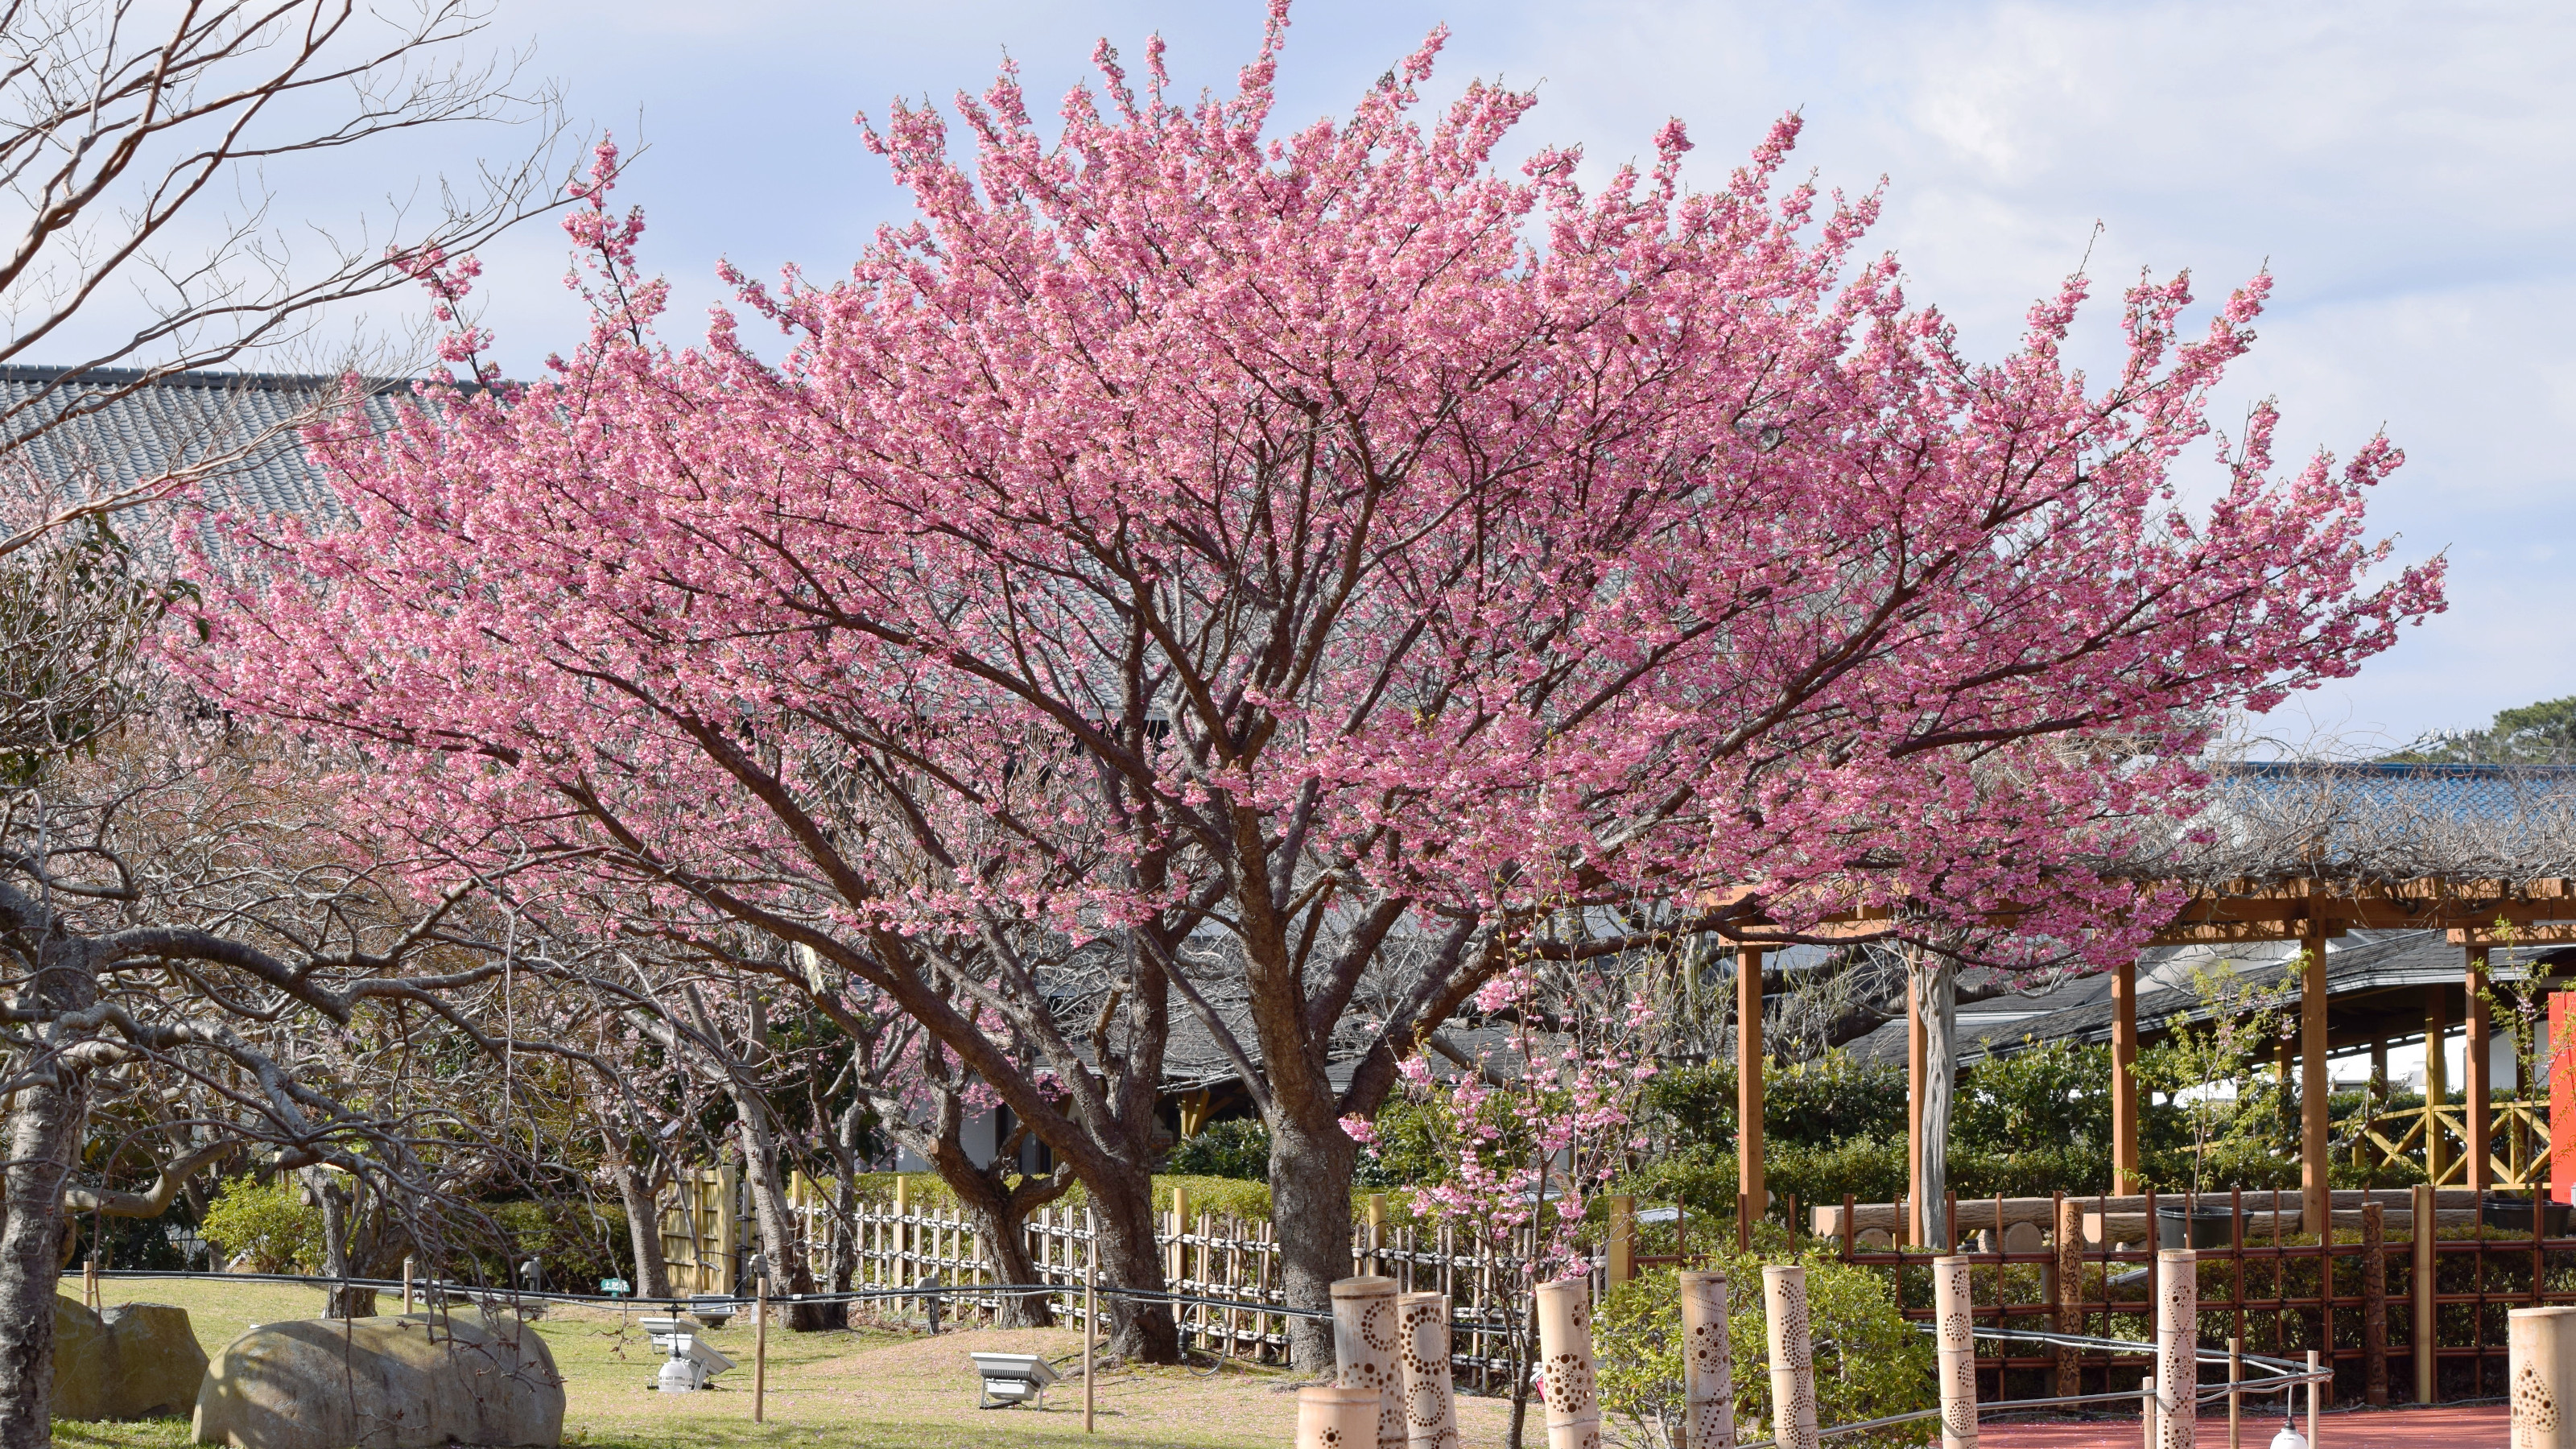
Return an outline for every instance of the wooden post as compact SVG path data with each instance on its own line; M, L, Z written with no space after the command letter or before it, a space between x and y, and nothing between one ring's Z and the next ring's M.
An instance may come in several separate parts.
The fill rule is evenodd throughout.
M1396 1282L1389 1277L1369 1276L1338 1280L1331 1287L1337 1385L1343 1388L1369 1390L1378 1393L1382 1411L1373 1439L1362 1442L1401 1449L1406 1440Z
M1399 1294L1398 1307L1403 1410L1407 1449L1460 1449L1451 1361L1450 1298L1439 1291Z
M100 1301L99 1280L99 1256L97 1246L94 1240L91 1252L84 1261L83 1282L83 1305L94 1312L98 1310Z
M1171 1222L1172 1240L1167 1250L1167 1274L1173 1287L1177 1292L1186 1276L1185 1246L1182 1241L1187 1223L1188 1194L1185 1186L1175 1182L1171 1190Z
M406 1317L414 1311L414 1291L415 1257L407 1254L403 1262L403 1283L402 1312Z
M2472 1189L2483 1192L2493 1187L2490 1150L2491 1125L2490 1038L2490 1011L2485 992L2489 946L2474 945L2467 948L2464 1072L2464 1126L2462 1150L2465 1158L2466 1182Z
M2302 988L2300 1001L2302 1225L2320 1232L2322 1242L2331 1242L2329 1167L2328 988L2325 924L2312 910L2302 935Z
M2429 1185L2416 1185L2412 1190L2413 1226L2413 1251L2410 1296L2412 1312L2412 1360L2415 1403L2430 1405L2436 1396L2437 1341L2437 1263L2435 1251L2435 1189Z
M1294 1443L1297 1449L1355 1449L1372 1443L1382 1396L1370 1391L1337 1386L1301 1388L1298 1394L1298 1417Z
M2156 1315L2158 1449L2192 1449L2196 1445L2198 1324L2197 1319L2197 1251L2187 1248L2158 1251Z
M2363 1205L2363 1329L2365 1372L2365 1403L2372 1407L2384 1407L2388 1402L2387 1345L2387 1298L2386 1293L2384 1208L2373 1198Z
M1734 1414L1728 1280L1720 1273L1684 1271L1679 1277L1684 1346L1685 1427L1687 1449L1734 1449L1737 1439Z
M2142 1440L2142 1449L2158 1449L2156 1375L2150 1374L2141 1378L2139 1390Z
M1094 1368L1097 1333L1097 1260L1098 1238L1095 1219L1090 1209L1085 1209L1086 1226L1091 1229L1087 1242L1084 1279L1082 1380L1083 1384L1083 1427L1086 1434L1095 1433L1095 1385ZM1302 1435L1303 1412L1301 1407L1301 1439Z
M1971 1263L1965 1255L1937 1257L1932 1266L1941 1449L1972 1449L1978 1442L1977 1387L1972 1317Z
M1737 1034L1739 1196L1761 1212L1767 1200L1764 1146L1764 1126L1762 949L1739 945L1737 949Z
M1923 1138L1921 1114L1926 1091L1927 1039L1910 972L1906 983L1908 1062L1908 1087L1907 1104L1908 1146L1906 1208L1901 1237L1906 1246L1925 1246L1929 1233L1923 1193ZM2115 1067L2114 1095L2116 1100L2118 1074Z
M2311 1377L2307 1385L2307 1441L2311 1449L2319 1444L2321 1406L2324 1386L2321 1378ZM2305 1353L2305 1366L2310 1375L2318 1375L2320 1367L2319 1351L2311 1349Z
M910 1240L908 1178L898 1172L894 1180L893 1201L893 1260L889 1267L895 1278L895 1287L910 1287L912 1279L911 1264L908 1251ZM893 1301L899 1322L909 1314L909 1300L899 1297Z
M2438 1112L2447 1099L2447 1068L2444 1038L2447 1034L2447 1011L2446 988L2437 984L2426 986L2425 1138L2428 1181L2438 1186L2442 1181L2448 1165L2448 1155L2444 1149Z
M1548 1449L1596 1449L1600 1441L1600 1412L1594 1373L1588 1279L1576 1278L1538 1285L1536 1290Z
M2510 1441L2514 1449L2576 1449L2576 1403L2570 1400L2576 1393L2576 1306L2555 1306L2508 1310L2508 1366Z
M765 1391L766 1345L768 1330L768 1308L769 1274L765 1271L755 1276L755 1348L753 1416L755 1424L765 1422Z
M2071 1336L2081 1333L2082 1317L2079 1307L2084 1279L2080 1204L2059 1198L2054 1233L2054 1246L2057 1260L2055 1332ZM2056 1348L2056 1395L2070 1398L2081 1393L2081 1367L2077 1348L2061 1345Z
M2243 1348L2241 1337L2230 1337L2229 1342L2228 1443L2229 1449L2242 1449L2242 1392L2240 1386L2243 1382L2242 1358Z
M2125 1195L2139 1192L2138 1102L2135 1070L2138 1048L2136 963L2122 962L2113 969L2111 987L2113 1008L2111 1094L2113 1153L2113 1195Z
M1631 1281L1635 1275L1635 1262L1637 1243L1637 1225L1634 1196L1613 1194L1608 1200L1607 1278L1613 1287Z
M1782 1449L1821 1449L1805 1271L1801 1265L1765 1266L1763 1273L1773 1412L1772 1439Z

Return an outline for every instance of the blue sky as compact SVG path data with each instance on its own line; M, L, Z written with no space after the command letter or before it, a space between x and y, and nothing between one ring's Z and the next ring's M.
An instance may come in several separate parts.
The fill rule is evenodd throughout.
M2384 423L2411 460L2374 507L2408 559L2448 550L2454 607L2354 679L2300 699L2270 722L2284 739L2403 740L2426 728L2480 724L2498 708L2576 691L2562 586L2576 514L2566 440L2576 419L2576 263L2569 250L2576 187L2576 8L2463 4L1547 4L1307 0L1297 6L1280 83L1283 124L1339 109L1444 19L1454 31L1433 95L1480 76L1540 86L1521 144L1582 142L1597 169L1639 154L1667 115L1690 125L1699 181L1718 179L1783 111L1804 112L1802 163L1855 190L1888 177L1888 211L1875 240L1904 259L1913 296L1940 304L1987 355L2010 345L2024 309L2091 251L2091 272L2114 290L2142 267L2191 267L2211 299L2268 260L2279 281L2254 359L2238 373L2229 408L2275 393L2285 409L2284 441L2348 450ZM831 275L905 205L849 122L898 95L939 98L986 83L1006 48L1048 101L1085 73L1092 42L1105 34L1132 59L1159 30L1182 87L1225 86L1256 44L1256 3L806 3L802 0L504 0L493 35L537 46L533 69L559 79L576 118L649 147L622 194L648 209L647 259L676 283L674 334L695 330L721 255L759 274L790 260ZM532 227L486 255L486 288L504 359L519 372L579 334L556 233Z

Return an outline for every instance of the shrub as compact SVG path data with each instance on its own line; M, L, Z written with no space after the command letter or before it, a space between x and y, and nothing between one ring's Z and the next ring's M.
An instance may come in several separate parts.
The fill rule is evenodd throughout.
M1807 1279L1820 1425L1826 1427L1935 1407L1932 1341L1904 1321L1884 1274L1818 1256L1806 1256ZM1638 1425L1661 1427L1665 1443L1682 1407L1682 1351L1677 1271L1654 1270L1614 1289L1596 1317L1595 1336L1602 1406ZM1703 1267L1726 1274L1731 1288L1729 1323L1740 1439L1754 1440L1754 1419L1767 1419L1771 1408L1761 1274L1764 1258L1723 1253L1709 1257ZM1923 1424L1909 1424L1835 1440L1850 1445L1919 1446L1926 1436Z
M246 1257L249 1271L264 1273L317 1272L323 1256L323 1216L320 1208L308 1202L298 1186L286 1179L264 1182L246 1175L225 1180L209 1204L200 1227L201 1234L221 1251L227 1261Z
M1267 1182L1269 1167L1270 1140L1264 1124L1257 1119L1237 1119L1216 1122L1176 1146L1165 1163L1170 1174Z
M609 1276L633 1279L631 1242L622 1206L571 1202L517 1200L482 1204L481 1210L491 1223L464 1223L468 1251L488 1283L515 1282L514 1265L532 1256L541 1261L547 1287L559 1291L588 1292Z

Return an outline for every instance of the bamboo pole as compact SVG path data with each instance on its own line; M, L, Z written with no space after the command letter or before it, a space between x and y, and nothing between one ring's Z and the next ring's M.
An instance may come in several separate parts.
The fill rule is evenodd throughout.
M1318 1386L1299 1389L1295 1449L1355 1449L1371 1443L1382 1396L1369 1390L1338 1386Z
M2157 1336L2158 1449L2195 1449L2197 1416L2197 1354L2198 1348L2196 1251L2185 1248L2158 1252Z
M406 1255L403 1261L403 1283L402 1312L406 1317L414 1311L414 1289L415 1259L414 1255Z
M1776 1265L1763 1268L1767 1333L1774 1408L1771 1438L1783 1449L1819 1449L1818 1412L1813 1373L1810 1320L1805 1268L1797 1265Z
M2156 1374L2149 1374L2140 1380L2140 1400L2142 1449L2158 1449Z
M1762 950L1757 947L1739 946L1737 953L1737 1031L1739 1200L1761 1205L1767 1201L1763 1123L1764 1119Z
M1538 1285L1536 1292L1541 1348L1541 1380L1549 1449L1599 1449L1601 1436L1591 1332L1590 1282L1585 1277Z
M755 1276L755 1348L753 1417L755 1424L765 1422L766 1350L769 1317L768 1306L769 1280L765 1271Z
M1086 1245L1083 1320L1083 1427L1086 1434L1095 1433L1095 1382L1094 1377L1095 1345L1097 1334L1097 1227L1093 1227ZM1085 1208L1086 1227L1092 1225L1091 1211Z
M2511 1445L2516 1449L2569 1449L2576 1444L2576 1405L2569 1401L2576 1389L2576 1306L2556 1306L2508 1310L2508 1359Z
M1685 1270L1679 1280L1685 1348L1684 1371L1686 1442L1688 1449L1734 1449L1737 1440L1734 1413L1733 1366L1729 1325L1729 1282L1723 1274Z
M2413 1269L2410 1295L2413 1327L2411 1354L2416 1404L2432 1404L2436 1395L2437 1342L2436 1293L2438 1285L2434 1230L2435 1189L2427 1183L2413 1188Z
M2229 1449L2242 1449L2242 1392L2239 1386L2243 1381L2242 1363L2243 1343L2241 1337L2230 1337L2229 1342L2228 1441Z
M1637 1241L1636 1199L1629 1195L1613 1195L1608 1198L1609 1226L1607 1248L1607 1273L1610 1284L1615 1287L1634 1278Z
M1978 1442L1977 1391L1972 1315L1971 1262L1964 1254L1939 1257L1932 1264L1942 1449L1972 1449Z
M2053 1326L2057 1334L2073 1336L2081 1332L2082 1320L2079 1307L2084 1279L2080 1204L2061 1200L2057 1204L2053 1245L2058 1259L2054 1280L2057 1310ZM2081 1393L2080 1361L2077 1348L2062 1344L2056 1348L2056 1394L2070 1397Z
M1401 1294L1397 1300L1406 1449L1460 1449L1451 1358L1450 1303L1446 1295L1435 1291Z
M2307 1385L2307 1438L2309 1449L2315 1449L2320 1442L2320 1415L2323 1390L2322 1381L2312 1377ZM2305 1357L2306 1368L2312 1376L2319 1371L2320 1357L2317 1350L2307 1350Z
M1370 1276L1341 1279L1331 1285L1337 1385L1347 1389L1363 1389L1378 1393L1381 1406L1380 1422L1373 1442L1387 1449L1402 1449L1406 1439L1402 1385L1399 1363L1397 1285L1391 1278Z

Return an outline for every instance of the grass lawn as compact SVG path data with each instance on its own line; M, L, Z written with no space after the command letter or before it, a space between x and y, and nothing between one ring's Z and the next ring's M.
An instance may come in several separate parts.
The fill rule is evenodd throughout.
M1099 1434L1082 1434L1078 1334L1068 1330L978 1330L928 1337L871 1331L795 1334L771 1328L766 1423L751 1422L753 1329L745 1318L705 1336L740 1366L703 1394L663 1396L649 1388L659 1363L645 1335L616 1313L554 1308L537 1325L567 1382L566 1444L608 1449L945 1449L945 1445L1098 1446L1113 1449L1286 1449L1292 1439L1298 1378L1283 1370L1228 1367L1212 1375L1189 1369L1129 1368L1101 1375L1097 1385ZM323 1298L317 1289L204 1280L117 1280L107 1285L111 1301L164 1302L185 1307L210 1357L252 1325L317 1315ZM982 1350L1043 1352L1070 1380L1049 1391L1047 1410L978 1411L968 1352ZM184 1419L132 1424L56 1422L55 1442L69 1449L160 1449L189 1442ZM1509 1405L1499 1400L1461 1399L1461 1425L1468 1446L1501 1445ZM1531 1435L1541 1435L1533 1408Z

